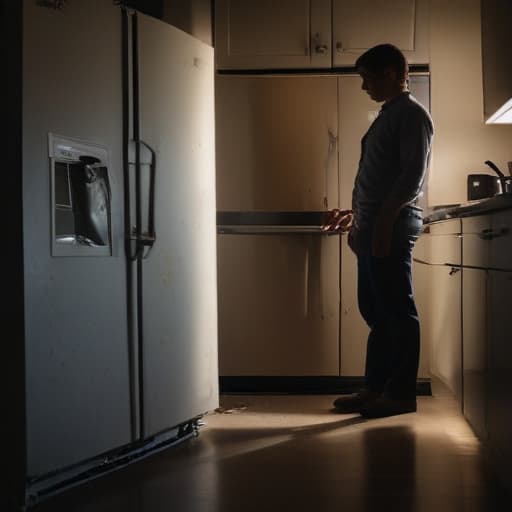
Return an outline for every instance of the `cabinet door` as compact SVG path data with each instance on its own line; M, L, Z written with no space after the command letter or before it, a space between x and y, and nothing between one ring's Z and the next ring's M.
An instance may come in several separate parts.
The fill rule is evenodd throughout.
M512 430L512 386L510 378L512 371L512 349L510 329L510 323L512 288L512 272L506 272L490 271L489 276L489 359L488 399L487 427L488 431L488 443L494 467L508 482L512 484L512 445L510 441L510 437Z
M402 50L410 63L428 63L428 0L395 0L391 2L387 0L333 0L333 60L334 66L340 66L353 65L358 56L368 49L378 44L387 43L393 44Z
M268 77L222 76L218 75L216 79L216 149L217 171L217 206L219 210L318 211L336 207L338 203L337 100L337 78L316 76L300 77Z
M331 67L331 0L244 0L216 0L215 20L217 69L257 69Z
M339 237L326 237L315 235L220 235L218 239L219 338L219 352L220 374L224 376L336 376L339 369Z
M462 251L464 267L462 273L462 299L463 311L462 315L463 351L463 413L473 428L475 432L482 440L486 438L486 405L487 351L487 271L482 269L489 267L491 243L484 235L491 229L491 215L482 215L462 219ZM468 268L468 266L481 268Z
M460 266L462 262L462 248L460 235L461 229L460 220L455 219L430 226L430 245L431 279L430 284L432 292L430 305L431 365L432 373L439 377L451 390L459 401L462 402L462 340L461 317L462 307Z
M512 485L512 445L510 441L510 433L512 429L512 386L509 378L512 373L512 349L510 329L511 302L512 292L512 271L505 272L493 270L489 272L488 307L489 326L488 324L489 363L487 428L488 430L488 442L495 469ZM497 236L491 240L491 267L511 269L512 239L512 209L492 214L492 234Z
M454 272L449 267L441 266L431 266L431 285L433 292L431 306L431 362L432 372L446 384L460 403L462 396L462 371L461 340L462 336L461 327L461 271Z
M486 309L487 271L483 270L463 268L463 275L463 356L463 413L480 439L484 440L486 436L486 395L487 359L487 313Z
M512 208L493 214L491 224L492 231L488 234L491 238L491 261L489 266L494 269L512 271Z

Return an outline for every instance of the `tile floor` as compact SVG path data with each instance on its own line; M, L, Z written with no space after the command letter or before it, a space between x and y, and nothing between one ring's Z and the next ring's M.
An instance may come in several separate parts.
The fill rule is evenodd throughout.
M433 397L419 397L418 413L365 421L360 416L335 414L330 410L333 396L221 396L222 411L208 415L199 437L126 468L51 498L33 508L34 512L231 512L316 511L371 512L375 511L412 512L492 512L510 509L510 497L485 467L480 445L460 413L457 404L440 383L434 383Z

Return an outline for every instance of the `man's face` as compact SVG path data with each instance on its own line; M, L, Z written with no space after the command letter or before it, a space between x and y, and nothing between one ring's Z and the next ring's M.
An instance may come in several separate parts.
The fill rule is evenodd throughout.
M361 88L366 91L370 98L377 102L382 102L392 97L396 88L400 85L401 81L397 79L397 72L393 69L389 68L379 73L373 72L361 66L358 71L362 79L362 84Z

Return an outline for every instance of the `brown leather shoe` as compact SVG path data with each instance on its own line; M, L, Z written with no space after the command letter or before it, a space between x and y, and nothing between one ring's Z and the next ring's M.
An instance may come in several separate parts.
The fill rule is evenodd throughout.
M337 398L333 403L334 408L339 412L346 413L357 413L361 412L362 408L371 405L380 395L380 393L371 391L364 388L357 393L342 396Z
M365 405L360 411L361 416L368 418L377 418L416 412L417 408L416 398L408 399L393 399L384 395L382 395L372 402Z

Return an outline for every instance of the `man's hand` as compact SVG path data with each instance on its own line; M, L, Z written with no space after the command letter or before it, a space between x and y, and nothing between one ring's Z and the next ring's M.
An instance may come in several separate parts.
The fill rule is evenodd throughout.
M321 231L326 232L332 232L336 233L345 232L349 230L352 224L353 219L353 215L352 210L345 210L333 209L328 213Z
M358 231L356 227L355 226L350 229L348 236L347 242L349 247L356 256L358 255L359 249L359 240Z

